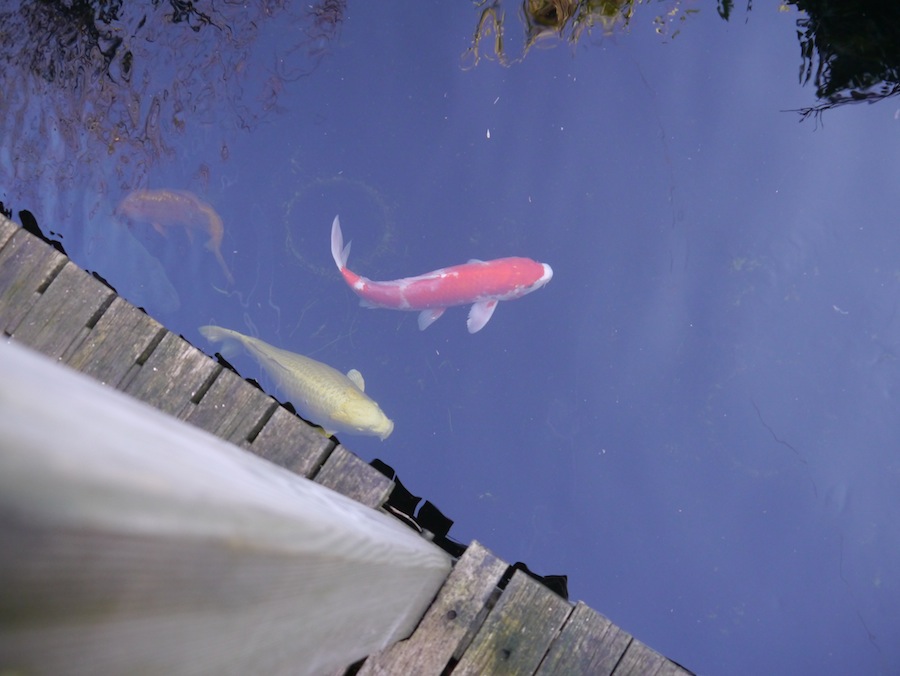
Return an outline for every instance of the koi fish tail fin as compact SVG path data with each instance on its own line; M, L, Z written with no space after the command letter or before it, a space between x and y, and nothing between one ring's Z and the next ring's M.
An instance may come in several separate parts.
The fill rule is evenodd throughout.
M223 343L219 351L225 359L231 359L240 353L242 345L240 339L235 336L235 332L225 328L213 325L209 325L199 327L199 332L208 340L212 343Z
M343 270L346 266L349 257L351 242L344 247L342 233L340 225L339 216L336 216L332 224L331 241L331 249L333 258L339 270Z

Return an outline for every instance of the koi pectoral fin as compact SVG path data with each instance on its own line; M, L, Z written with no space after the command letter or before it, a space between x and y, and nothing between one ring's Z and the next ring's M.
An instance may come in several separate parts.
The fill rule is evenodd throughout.
M420 330L424 330L442 316L447 308L432 308L421 311L418 317L418 326Z
M472 305L467 320L467 327L470 334L473 334L481 330L489 321L498 303L495 299L476 302Z
M365 392L365 383L362 375L357 369L352 369L346 373L348 378L360 391Z

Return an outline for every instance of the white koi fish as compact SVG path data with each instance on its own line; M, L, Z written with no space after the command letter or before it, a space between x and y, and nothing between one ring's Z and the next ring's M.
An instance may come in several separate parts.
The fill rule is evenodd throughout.
M472 304L467 321L468 332L474 333L482 329L490 319L499 301L519 298L545 285L553 276L552 267L527 258L513 257L484 261L472 260L467 263L437 270L413 277L389 281L372 281L353 272L346 267L351 245L344 246L339 219L336 215L332 225L331 248L334 260L349 287L360 297L363 306L419 312L418 323L420 330L424 330L440 317L448 307Z
M274 347L258 339L221 327L211 325L199 327L200 333L212 342L223 342L223 355L234 354L240 344L253 356L295 406L302 417L321 426L330 434L336 432L376 436L383 440L392 433L393 423L373 400L364 393L364 382L361 374L354 369L344 375L332 367L307 357Z

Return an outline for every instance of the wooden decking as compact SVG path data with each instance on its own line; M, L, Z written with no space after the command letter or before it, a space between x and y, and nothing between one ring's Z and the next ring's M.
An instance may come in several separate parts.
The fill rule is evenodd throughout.
M255 454L374 508L397 514L388 504L395 482L325 436L264 393L127 302L102 282L80 269L53 247L0 216L0 332L7 336ZM690 673L640 642L582 603L572 604L521 570L514 570L476 541L466 548L412 637L351 667L349 673L366 674L686 674Z

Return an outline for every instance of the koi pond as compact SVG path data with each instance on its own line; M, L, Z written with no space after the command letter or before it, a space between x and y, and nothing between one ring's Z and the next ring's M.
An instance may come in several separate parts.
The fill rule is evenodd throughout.
M382 459L414 494L426 497L455 522L449 536L465 544L476 538L508 562L522 561L540 575L567 574L570 599L584 601L640 640L699 674L887 674L900 672L900 195L899 9L879 16L822 1L773 4L547 0L437 3L318 0L311 2L10 2L0 12L0 202L15 221L35 223L79 265L102 276L124 297L211 354L222 348L198 331L219 326L337 369L332 382L364 389L377 423L334 425L341 442L366 460ZM298 395L247 351L228 357L240 373L285 400Z

